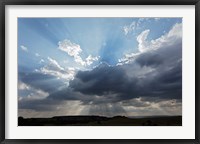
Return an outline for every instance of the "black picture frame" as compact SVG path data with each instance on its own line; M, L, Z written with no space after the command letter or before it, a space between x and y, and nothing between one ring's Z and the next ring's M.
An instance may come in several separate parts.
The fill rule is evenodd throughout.
M117 144L121 143L126 144L144 144L148 143L157 144L163 143L164 144L200 144L200 132L199 134L200 126L199 128L200 117L199 104L200 106L199 91L199 72L200 67L199 65L200 55L199 51L200 47L200 0L113 0L115 1L109 0L0 0L0 22L1 26L0 31L0 42L1 46L0 51L0 59L1 57L0 68L1 68L0 75L1 84L0 91L0 131L0 142L3 143L21 144L25 143L52 144L62 143L73 144L77 143L98 144ZM5 78L6 74L5 67L5 55L6 57L5 48L5 7L8 5L195 5L195 139L122 139L118 140L112 139L107 140L105 139L65 139L27 139L29 140L21 139L5 139L5 123L6 125L5 118L5 85L6 83Z

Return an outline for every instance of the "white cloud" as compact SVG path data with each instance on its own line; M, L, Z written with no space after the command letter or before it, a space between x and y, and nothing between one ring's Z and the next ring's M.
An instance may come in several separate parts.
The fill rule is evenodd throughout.
M84 60L78 55L79 56L75 56L74 58L75 62L79 63L80 64L83 66L87 65L86 64Z
M37 53L35 53L35 56L37 57L41 56Z
M144 23L148 22L152 22L150 21L151 19L155 21L159 21L161 19L159 18L139 18L138 20L134 20L131 24L127 25L126 24L123 28L123 31L125 35L132 34L137 34L135 32L141 29Z
M59 70L64 70L64 68L63 68L59 65L57 61L49 57L48 58L49 62L49 66L52 66L50 67L56 70L58 69Z
M134 60L140 53L131 53L129 54L124 54L126 55L122 58L118 60L120 62L116 65L128 64L129 62Z
M171 37L176 38L174 37L178 38L182 37L182 23L176 23L169 32L166 36L167 37Z
M81 46L75 43L73 43L69 40L65 39L66 40L60 41L58 43L58 47L59 45L58 49L60 49L60 50L65 52L70 56L74 57L74 61L79 64L83 66L87 66L91 65L94 61L97 61L99 57L93 57L90 55L84 60L80 55L80 54L82 51L83 50L79 47Z
M80 45L73 43L69 40L65 39L66 40L60 41L58 43L59 47L58 48L63 51L65 51L68 55L76 57L77 56L82 52L82 48L81 50Z
M166 33L160 37L154 40L148 41L147 38L150 31L149 29L145 30L142 32L137 36L138 48L139 52L135 53L126 54L124 57L118 60L119 61L118 65L121 65L125 63L128 63L135 60L135 58L139 56L142 52L143 53L154 50L159 49L165 47L171 46L177 43L181 42L182 38L182 23L176 23L171 29L168 33Z
M127 25L123 27L124 33L126 35L127 35L133 31L136 27L136 22L134 21L129 25Z
M28 85L27 84L20 81L18 83L18 90L23 91L25 91L29 93L27 96L19 96L18 99L19 101L24 100L28 100L39 99L43 99L45 98L50 94L39 89L34 88Z
M49 93L43 91L38 89L34 89L33 92L28 95L28 96L21 98L21 100L29 100L42 99L47 98L45 97L49 96Z
M19 47L24 51L28 52L28 48L22 45Z
M40 64L45 62L44 59L41 59L39 62Z
M21 90L29 90L30 88L28 85L20 81L18 83L18 89Z
M90 54L86 59L86 63L87 65L91 65L95 60L96 62L99 58L99 56L97 57L92 57Z
M52 59L53 58L48 57L48 63L49 61L48 65L44 66L45 67L40 68L39 72L44 73L42 74L47 74L57 77L59 79L63 79L67 81L68 82L73 79L75 74L75 69L73 68L69 68L71 67L64 69L66 68L61 67L56 60Z
M74 70L66 69L62 71L58 71L50 69L48 68L50 67L46 66L42 68L41 67L40 72L41 72L45 74L53 75L54 76L58 78L59 79L65 79L67 82L73 79L75 74L75 71Z
M125 35L132 34L136 34L135 31L139 30L141 28L141 24L145 21L149 21L150 18L139 18L138 20L134 20L130 25L125 25L123 28L124 33Z
M146 40L148 35L150 31L148 28L147 30L143 31L137 38L138 44L139 42L138 47L139 51L142 52L148 47L148 42Z

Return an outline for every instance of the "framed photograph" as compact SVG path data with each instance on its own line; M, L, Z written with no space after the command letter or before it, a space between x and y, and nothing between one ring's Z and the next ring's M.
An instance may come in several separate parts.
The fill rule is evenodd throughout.
M120 1L64 0L59 1L47 0L36 1L30 0L10 0L1 2L1 40L1 80L0 143L7 143L101 143L135 143L139 144L152 143L164 143L171 144L180 143L195 144L199 143L199 105L198 78L199 68L198 64L199 58L199 18L200 4L199 0L160 1L156 0L130 0Z

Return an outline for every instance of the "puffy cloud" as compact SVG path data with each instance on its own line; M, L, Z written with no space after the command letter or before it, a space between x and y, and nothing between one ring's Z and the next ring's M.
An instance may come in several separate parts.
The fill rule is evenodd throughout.
M138 64L137 63L127 65L111 67L107 66L102 66L98 67L91 71L78 72L74 80L70 82L70 87L76 91L82 93L86 95L91 95L93 101L96 102L93 96L96 95L106 97L102 102L106 103L107 102L113 102L140 97L140 96L147 97L157 97L165 99L169 99L173 98L177 99L181 99L182 95L182 70L181 63L178 63L172 67L167 69L162 69L163 66L158 66L158 68L153 68L156 70L151 70L146 72L141 75L139 71L143 71L143 67L137 67L133 66ZM131 72L133 76L129 76Z
M98 60L99 59L99 55L98 57L92 57L90 54L86 59L85 61L86 65L91 65L93 62Z
M120 62L116 65L120 65L127 64L131 61L135 60L135 57L136 59L139 54L140 56L140 53L131 53L129 54L125 54L125 55L122 59L121 57L118 61Z
M23 51L28 52L28 48L22 45L20 47Z
M64 68L63 68L59 65L57 61L49 57L48 56L49 63L50 61L49 65L52 69L59 70L64 70Z
M90 55L84 60L80 55L82 51L83 50L79 47L81 46L75 43L73 43L69 40L65 39L66 40L60 41L58 43L58 47L59 45L58 49L60 49L60 50L65 52L70 56L74 57L75 62L77 62L77 63L82 65L83 66L88 66L92 64L93 62L98 60L100 58L98 57L93 57Z
M161 99L182 99L182 55L181 30L181 24L176 24L167 34L157 39L147 43L144 51L134 54L134 53L129 55L130 59L126 61L128 62L117 66L109 66L104 63L100 65L94 69L90 71L79 71L75 76L74 80L70 81L70 86L74 91L79 92L85 95L91 95L91 100L94 103L107 103L118 102L123 100L141 97L158 97ZM138 37L138 41L143 44L149 32L149 31L145 31ZM94 95L98 96L103 98L95 99Z
M138 53L134 53L126 54L123 58L119 59L119 61L118 65L121 65L125 63L128 63L135 60L138 56L146 52L150 51L154 51L157 49L164 49L167 53L166 47L174 47L178 45L181 45L182 41L182 23L176 23L169 32L154 40L148 41L147 39L148 35L150 32L150 30L145 30L138 35L137 38L138 44L138 48L139 52Z
M63 51L67 53L68 55L76 57L77 56L82 52L82 48L81 50L80 45L73 43L69 40L65 39L66 40L60 41L58 43L59 47L58 48Z
M48 56L48 61L49 61L48 65L44 66L45 67L40 68L39 72L40 72L44 74L46 74L54 76L60 79L64 79L64 80L68 81L74 78L75 73L75 69L74 68L70 68L70 67L65 69L59 65L57 61L49 57Z
M144 31L137 37L138 44L139 42L138 47L139 51L143 52L147 47L149 45L147 41L146 40L148 35L150 31L149 29Z

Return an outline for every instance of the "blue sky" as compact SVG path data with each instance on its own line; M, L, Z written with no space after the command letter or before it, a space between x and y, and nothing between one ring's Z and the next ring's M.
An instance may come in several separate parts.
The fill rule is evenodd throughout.
M161 55L171 53L171 47L177 45L179 46L182 39L182 32L180 35L179 31L182 31L182 18L18 18L18 68L20 88L18 88L20 100L28 97L32 100L41 95L44 100L51 96L51 94L69 87L75 89L71 84L76 80L81 72L93 72L104 63L110 67L120 67L120 69L124 69L129 77L131 72L140 73L146 73L155 70L156 68L160 70L159 66L155 68L155 65L147 66L153 59L145 61L146 56L142 56L148 53L148 56L154 52L160 56ZM135 62L144 64L138 70L128 70L131 69L124 66ZM53 91L49 91L41 86L42 83L47 86L53 83L58 85ZM182 56L181 50L179 48L180 57L173 56L175 58L163 63L167 66L170 65L172 60L180 61ZM161 53L160 47L168 47L168 44L170 48ZM79 100L79 107L84 107L84 100ZM29 108L22 107L23 112L29 109ZM92 99L91 98L90 103L94 103L97 101ZM114 94L113 90L103 93L110 93ZM134 63L133 68L140 67ZM81 94L86 94L85 93L79 89ZM39 74L43 74L38 80ZM140 98L140 95L132 98ZM154 57L155 61L160 61L155 58L158 56ZM63 101L70 101L67 98ZM170 100L178 99L175 95L175 98ZM83 110L83 114L88 110ZM30 81L39 81L34 83ZM150 111L149 115L153 115ZM113 104L113 101L108 104ZM36 111L38 110L32 109L30 109ZM122 100L124 101L129 98Z
M100 56L99 61L104 61L111 65L115 65L120 58L125 54L137 51L137 44L136 36L140 34L144 30L148 28L151 32L148 37L149 40L154 39L159 37L169 30L175 23L181 22L181 18L165 19L167 18L155 19L151 19L143 20L135 28L129 26L134 22L138 22L140 18L19 18L18 21L18 60L19 66L23 66L28 68L32 70L41 66L39 62L43 57L44 61L48 56L52 58L59 62L61 66L67 66L66 61L72 62L73 64L73 59L58 49L58 42L67 39L74 43L78 44L83 51L80 55L84 58L91 54L93 56ZM123 28L127 26L129 29L133 28L126 36ZM27 48L29 52L26 52L19 48L23 46ZM36 52L41 57L35 57ZM24 59L27 59L25 64Z

